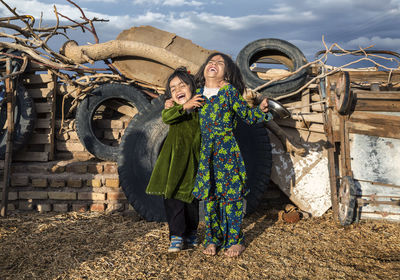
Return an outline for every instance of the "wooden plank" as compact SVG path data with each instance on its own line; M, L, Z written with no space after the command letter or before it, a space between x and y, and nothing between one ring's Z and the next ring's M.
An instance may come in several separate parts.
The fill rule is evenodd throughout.
M20 152L15 155L14 158L17 161L39 161L41 162L48 161L48 152Z
M363 134L373 136L384 137L391 138L400 139L400 117L392 116L384 116L387 117L391 117L392 121L388 121L383 117L379 117L375 116L371 119L367 119L363 117L359 118L355 117L352 117L351 121L346 122L346 126L347 125L351 133Z
M379 100L379 101L371 99L357 99L354 110L357 111L372 111L393 112L400 112L400 100Z
M291 118L297 121L308 122L312 122L324 124L323 114L321 113L295 113L297 114L292 114Z
M49 134L40 134L34 133L30 139L28 144L50 144L50 139L51 135Z
M45 103L35 103L35 108L37 113L47 113L52 111L52 103L48 102L43 102Z
M388 129L393 129L393 125L395 127L400 127L400 116L389 115L376 113L364 112L360 111L362 112L353 112L350 116L349 121L356 123L358 122L367 124L374 123L381 126L385 127Z
M303 92L301 98L301 107L302 105L301 112L304 113L309 113L310 111L310 90L307 90Z
M349 71L350 79L353 82L366 82L373 83L388 82L389 78L390 72L378 71ZM391 77L390 82L392 83L396 83L400 82L400 71L393 71Z
M361 99L365 99L384 100L400 100L400 91L396 92L397 91L376 91L378 92L370 91L366 91L356 90L354 91L353 91L356 95L357 100Z
M23 76L23 83L29 84L33 84L48 83L53 81L53 77L51 75L47 74L29 74Z
M35 128L50 128L51 126L51 118L37 118L35 122Z
M53 93L53 89L49 88L37 88L35 89L28 89L28 91L31 97L34 98L44 98L51 97L52 93Z
M321 101L321 98L319 94L312 94L311 97L311 101L313 102L317 102Z

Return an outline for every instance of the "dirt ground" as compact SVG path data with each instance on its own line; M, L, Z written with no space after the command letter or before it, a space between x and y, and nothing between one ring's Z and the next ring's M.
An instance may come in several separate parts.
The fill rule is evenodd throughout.
M294 225L276 221L278 209L261 206L257 212L245 218L244 227L247 249L240 257L229 259L221 251L217 256L209 257L202 254L202 247L171 254L166 253L168 245L168 229L165 223L146 222L134 214L76 213L54 214L13 214L6 218L0 218L0 279L173 279L399 279L400 271L400 223L391 223L383 221L362 221L347 227L343 227L335 223L330 212L319 218L304 219ZM204 224L200 224L200 237L204 232Z

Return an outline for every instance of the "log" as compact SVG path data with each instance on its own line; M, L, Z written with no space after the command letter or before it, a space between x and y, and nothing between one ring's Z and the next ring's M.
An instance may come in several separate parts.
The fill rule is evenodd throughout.
M124 56L133 56L140 57L155 61L161 64L165 64L173 69L183 65L186 66L189 71L193 73L197 72L200 66L168 51L163 48L153 46L140 42L121 40L114 40L102 43L91 45L79 46L74 40L65 42L61 50L61 53L78 64L89 63L93 64L95 61Z

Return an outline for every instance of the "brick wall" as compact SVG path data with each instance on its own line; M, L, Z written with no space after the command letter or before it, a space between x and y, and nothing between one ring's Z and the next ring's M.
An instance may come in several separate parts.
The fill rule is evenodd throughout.
M8 210L35 210L41 212L56 211L56 212L79 211L119 211L129 209L130 207L120 186L117 171L117 167L116 163L110 162L100 162L95 160L83 162L75 161L58 161L42 163L14 163L12 166L12 172L9 191L9 198Z

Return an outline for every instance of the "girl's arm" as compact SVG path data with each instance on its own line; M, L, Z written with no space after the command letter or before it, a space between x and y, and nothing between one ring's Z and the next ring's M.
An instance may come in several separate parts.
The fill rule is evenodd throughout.
M186 113L184 109L183 110L183 105L179 105L177 104L172 107L167 109L164 109L162 112L162 119L165 124L172 124L180 122L183 120L184 120Z
M250 124L254 124L263 121L268 121L272 119L272 114L268 112L269 113L264 113L259 106L255 108L251 108L241 94L232 85L228 85L223 88L229 93L230 99L230 105L232 109L236 112L238 116L242 118L246 123Z

